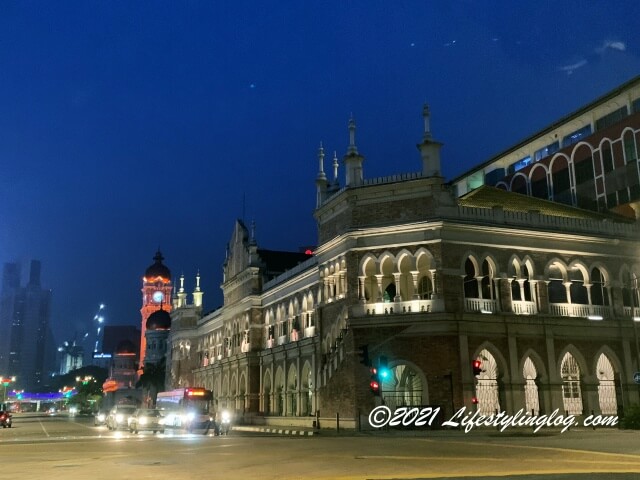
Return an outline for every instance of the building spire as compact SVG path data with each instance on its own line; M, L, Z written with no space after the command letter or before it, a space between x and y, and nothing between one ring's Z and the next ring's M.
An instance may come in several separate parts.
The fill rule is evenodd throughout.
M423 141L417 145L422 158L422 175L428 177L441 177L440 147L441 148L443 144L433 139L430 128L430 110L428 105L424 104L422 112L424 123Z
M356 125L352 114L348 123L349 137L349 144L346 155L344 156L345 170L345 175L346 179L345 183L346 187L356 187L362 185L364 180L363 175L363 162L364 158L358 151L355 142L355 135Z
M333 162L333 181L336 185L338 182L338 162L337 153L338 152L334 151Z
M321 140L320 145L318 151L318 156L319 168L317 178L319 180L326 179L326 176L324 170L324 153L323 144Z
M318 150L318 154L319 170L315 181L316 185L316 208L319 208L322 204L325 198L327 191L327 178L323 168L324 160L324 151L322 142L321 142Z
M423 106L423 110L422 113L424 121L424 134L423 139L426 140L430 140L432 137L430 129L430 110L428 104L425 103Z
M349 146L346 154L358 154L357 148L355 142L355 137L356 125L355 120L352 112L348 123L349 135Z
M202 308L202 304L203 294L200 287L200 274L199 269L198 269L196 277L196 285L195 289L193 293L193 302L195 307L198 308Z

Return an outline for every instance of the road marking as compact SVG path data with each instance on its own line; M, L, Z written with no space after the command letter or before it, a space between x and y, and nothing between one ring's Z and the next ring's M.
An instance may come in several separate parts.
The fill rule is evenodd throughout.
M42 429L48 438L49 437L50 437L49 433L48 433L43 424L41 420L38 420L39 423Z

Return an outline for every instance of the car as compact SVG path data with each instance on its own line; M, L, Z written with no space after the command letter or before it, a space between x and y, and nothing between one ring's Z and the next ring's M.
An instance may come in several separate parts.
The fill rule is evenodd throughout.
M2 428L11 428L12 426L12 415L7 411L0 411L0 425L2 425Z
M106 410L100 410L95 414L94 419L94 425L97 426L105 425L107 417L109 412Z
M129 419L133 414L136 410L136 407L132 405L117 405L111 409L105 421L106 425L109 430L116 430L120 428L128 428Z
M129 431L136 434L141 430L149 430L155 433L157 432L164 433L164 424L162 412L157 409L137 409L130 419L129 424Z

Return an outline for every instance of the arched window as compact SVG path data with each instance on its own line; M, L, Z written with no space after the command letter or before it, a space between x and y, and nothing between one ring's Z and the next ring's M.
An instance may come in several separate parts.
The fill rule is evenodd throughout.
M494 287L493 283L494 273L492 266L489 264L488 260L484 259L482 266L482 277L481 281L482 293L482 299L494 299Z
M430 278L426 276L420 278L418 285L418 292L421 299L430 299L433 290Z
M536 381L537 379L537 370L530 357L527 357L524 364L523 372L523 376L525 380L525 396L526 412L535 415L539 415L539 395Z
M549 269L548 278L549 282L548 286L549 300L550 303L567 303L567 293L564 284L564 278L561 269L556 265L552 265Z
M467 258L465 265L464 292L465 298L480 298L478 290L478 283L476 277L477 275L475 270L475 266L471 258Z
M599 268L593 268L591 272L591 300L593 305L600 305L609 306L609 297L607 289L605 286L605 280Z
M587 288L584 285L584 278L581 270L576 268L571 271L570 276L571 284L570 288L571 304L580 304L587 305L589 304Z
M386 288L383 295L383 301L386 303L393 302L396 295L396 289L395 285L392 281Z
M531 285L529 280L530 276L528 269L526 265L522 265L520 269L520 276L512 278L511 284L512 300L517 301L532 301Z
M531 185L531 196L547 200L549 197L549 191L546 172L544 167L538 166L533 168L530 179Z
M627 131L624 135L623 142L624 146L624 150L625 162L628 163L634 162L637 158L637 153L633 134L631 131Z
M623 305L627 307L636 307L640 306L640 297L638 289L638 277L633 273L625 273L623 276L623 287L622 291L623 295Z
M571 354L567 352L564 357L561 364L561 376L563 383L562 392L563 390L563 403L565 411L573 415L581 415L583 409L582 404L580 380L580 369L575 359Z
M426 385L424 385L418 372L408 365L404 364L398 364L391 369L391 374L382 383L382 394L385 405L392 409L404 406L417 406L422 405L429 399L426 398Z
M615 382L615 372L609 359L605 354L601 354L597 363L597 377L599 382L598 389L599 404L602 415L617 415L617 400Z
M530 281L530 273L527 265L522 265L522 277L525 279L523 283L524 297L524 301L532 301L532 291Z
M499 397L498 372L497 362L491 353L484 348L480 353L477 358L481 363L481 369L482 371L478 377L476 388L478 403L478 410L480 414L486 415L490 415L500 410Z

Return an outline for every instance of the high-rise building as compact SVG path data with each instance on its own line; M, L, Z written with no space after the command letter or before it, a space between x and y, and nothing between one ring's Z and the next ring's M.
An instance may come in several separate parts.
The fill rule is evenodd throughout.
M0 295L0 327L2 331L0 349L0 373L17 377L16 387L29 390L33 390L42 386L48 370L54 367L48 364L47 352L51 352L51 332L49 327L51 296L51 290L42 288L40 282L41 262L35 260L31 262L29 280L26 286L21 286L21 277L20 266L16 263L4 264L2 288Z

